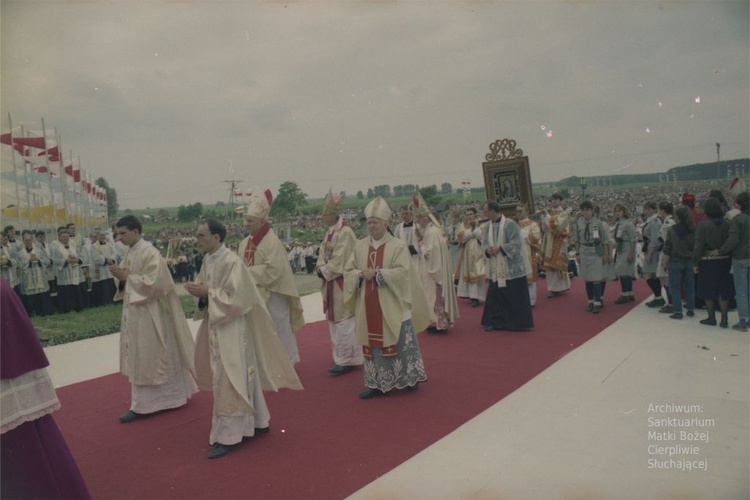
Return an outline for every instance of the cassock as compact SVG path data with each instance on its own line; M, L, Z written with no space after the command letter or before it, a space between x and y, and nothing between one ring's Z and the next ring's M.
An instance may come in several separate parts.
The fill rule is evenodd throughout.
M146 414L182 406L198 390L191 373L193 368L194 344L184 313L174 288L174 284L165 260L151 243L141 239L128 250L120 267L127 269L129 274L124 289L120 344L120 371L129 378L132 386L132 399L130 411L140 414Z
M290 359L295 363L300 361L299 352L294 333L305 325L302 306L284 246L267 223L254 236L248 237L241 241L238 250L240 256L248 268L273 320L279 335Z
M51 299L49 295L49 284L47 280L47 268L50 262L46 255L40 247L34 244L31 249L23 248L20 253L21 271L21 298L28 314L31 315L35 313L39 315L45 315L52 314L53 310Z
M321 287L324 310L328 321L332 344L332 352L334 364L341 366L353 366L363 364L362 348L354 339L355 320L353 312L344 306L344 268L354 249L356 242L356 237L352 229L340 216L337 223L328 230L321 245L318 260L316 266L324 280Z
M483 249L486 253L489 248L500 246L502 251L492 256L487 256L487 270L490 283L482 318L482 325L488 329L521 331L533 328L533 319L526 277L526 267L523 256L523 246L520 229L516 223L503 215L494 221L490 220L482 225L483 233Z
M416 333L425 329L434 320L434 314L428 306L422 287L410 285L420 283L420 279L412 265L409 250L403 241L386 233L380 240L374 241L369 237L358 240L353 254L346 265L344 276L345 305L356 312L355 339L363 346L365 358L365 386L382 391L412 387L427 379L417 340ZM377 270L376 281L359 280L360 271L368 268Z
M66 313L72 310L80 311L84 306L80 285L82 277L80 264L81 260L75 247L73 244L64 245L59 241L55 241L50 244L50 257L54 265L57 287L57 308L59 312Z
M90 252L91 263L90 272L92 284L91 300L93 306L107 305L112 303L115 292L114 278L109 270L109 265L116 263L116 254L114 246L109 242L102 243L96 242L91 244L89 254Z
M213 416L210 444L234 445L240 442L244 436L253 436L256 428L268 428L270 416L262 391L286 388L302 391L302 386L283 345L275 330L273 322L247 268L239 257L222 245L215 253L206 255L196 282L208 285L208 296L198 302L203 318L196 338L195 365L199 388L214 392Z
M8 283L3 280L0 284L0 372L0 435L0 498L73 498L78 499L91 498L74 459L51 413L61 408L52 382L47 371L48 362L36 333L20 302Z

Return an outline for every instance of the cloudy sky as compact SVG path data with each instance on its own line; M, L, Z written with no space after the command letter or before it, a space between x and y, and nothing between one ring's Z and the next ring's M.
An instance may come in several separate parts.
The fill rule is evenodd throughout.
M309 196L320 197L331 187L351 195L379 184L482 183L482 163L492 141L512 138L530 159L532 182L552 182L570 175L588 176L663 171L673 166L716 161L716 142L721 143L721 159L749 157L750 46L748 1L526 1L466 2L450 1L338 2L176 1L1 1L1 128L7 132L9 112L14 124L39 131L42 119L61 136L63 150L80 157L83 169L116 187L121 208L141 208L229 200L228 180L241 179L240 188L277 188L283 181L294 180Z

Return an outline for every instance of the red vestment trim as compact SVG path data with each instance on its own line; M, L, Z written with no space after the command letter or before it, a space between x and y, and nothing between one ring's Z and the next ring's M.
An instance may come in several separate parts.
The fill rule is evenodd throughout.
M379 300L379 290L374 281L367 283L363 283L365 298L366 319L368 334L368 344L363 351L367 357L372 357L372 353L371 348L376 347L381 349L381 355L384 357L395 357L397 353L396 345L384 347L383 343L383 312ZM381 245L377 250L371 247L368 249L368 256L367 269L377 269L382 268L385 245Z

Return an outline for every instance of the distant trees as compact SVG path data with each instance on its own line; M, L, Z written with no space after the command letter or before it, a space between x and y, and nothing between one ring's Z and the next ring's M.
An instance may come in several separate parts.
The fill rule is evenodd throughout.
M106 191L107 199L107 213L109 221L115 221L117 218L117 214L119 207L117 199L117 193L115 188L110 187L107 181L103 177L99 177L99 178L95 180L95 184Z
M178 208L177 217L179 221L191 221L200 218L203 213L203 206L201 202L197 202L190 205L180 205Z
M278 193L273 202L270 215L274 217L287 215L295 213L299 207L307 204L306 195L301 189L297 183L292 181L286 181L280 185Z
M364 197L364 195L362 191L360 189L357 193L357 199L363 199Z
M451 194L453 190L452 185L449 183L445 182L441 184L441 193L446 194Z
M441 198L437 193L437 186L433 184L420 189L419 191L427 204L433 205L439 202Z

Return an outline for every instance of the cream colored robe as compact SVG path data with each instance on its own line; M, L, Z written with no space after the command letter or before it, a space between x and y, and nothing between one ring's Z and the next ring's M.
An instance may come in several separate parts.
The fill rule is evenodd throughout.
M276 391L281 388L299 390L303 388L278 336L274 325L247 267L243 263L241 258L222 245L215 255L204 257L204 263L195 281L208 285L208 302L196 339L195 362L198 384L201 389L210 391L214 388L211 364L210 336L213 332L218 338L220 356L225 376L215 384L218 390L214 392L216 414L222 416L254 415L254 404L253 400L254 384L260 383L263 389ZM212 275L207 275L207 262L209 258L215 259ZM243 368L247 362L247 373ZM253 358L257 364L252 366ZM244 353L240 350L244 345Z
M342 225L342 218L337 223L329 229L321 244L318 260L316 266L320 271L325 280L322 284L321 291L324 303L324 310L333 309L333 321L336 322L344 320L353 316L353 312L344 306L344 290L334 280L343 275L345 266L354 249L357 239L351 227ZM333 280L333 304L328 303L328 297L327 286Z
M297 331L305 325L302 306L296 286L285 248L271 228L255 250L254 263L249 267L250 273L261 295L267 304L271 291L285 296L289 301L292 331ZM238 253L242 260L248 244L252 238L248 237L240 242Z
M405 242L386 233L382 243L385 247L382 267L380 271L385 282L384 286L378 288L379 303L383 312L383 343L385 347L397 344L403 321L411 317L416 332L422 332L435 318L432 307L428 306L418 274L412 265L412 260ZM368 338L364 290L360 289L359 273L367 267L371 238L367 237L357 241L354 252L347 263L344 273L344 304L355 313L356 320L355 333L357 342L362 345L369 345ZM373 286L374 282L362 281L361 286Z
M436 285L441 285L445 310L449 322L453 323L458 316L458 309L452 275L449 266L449 257L447 245L439 229L430 223L426 228L417 228L423 237L418 243L419 271L426 298L427 304L434 306L436 302Z
M129 249L121 265L130 272L125 286L120 343L120 370L134 385L161 385L167 382L168 369L167 336L173 335L183 366L193 373L194 343L186 318L176 293L171 275L164 259L156 248L150 243L142 239Z

